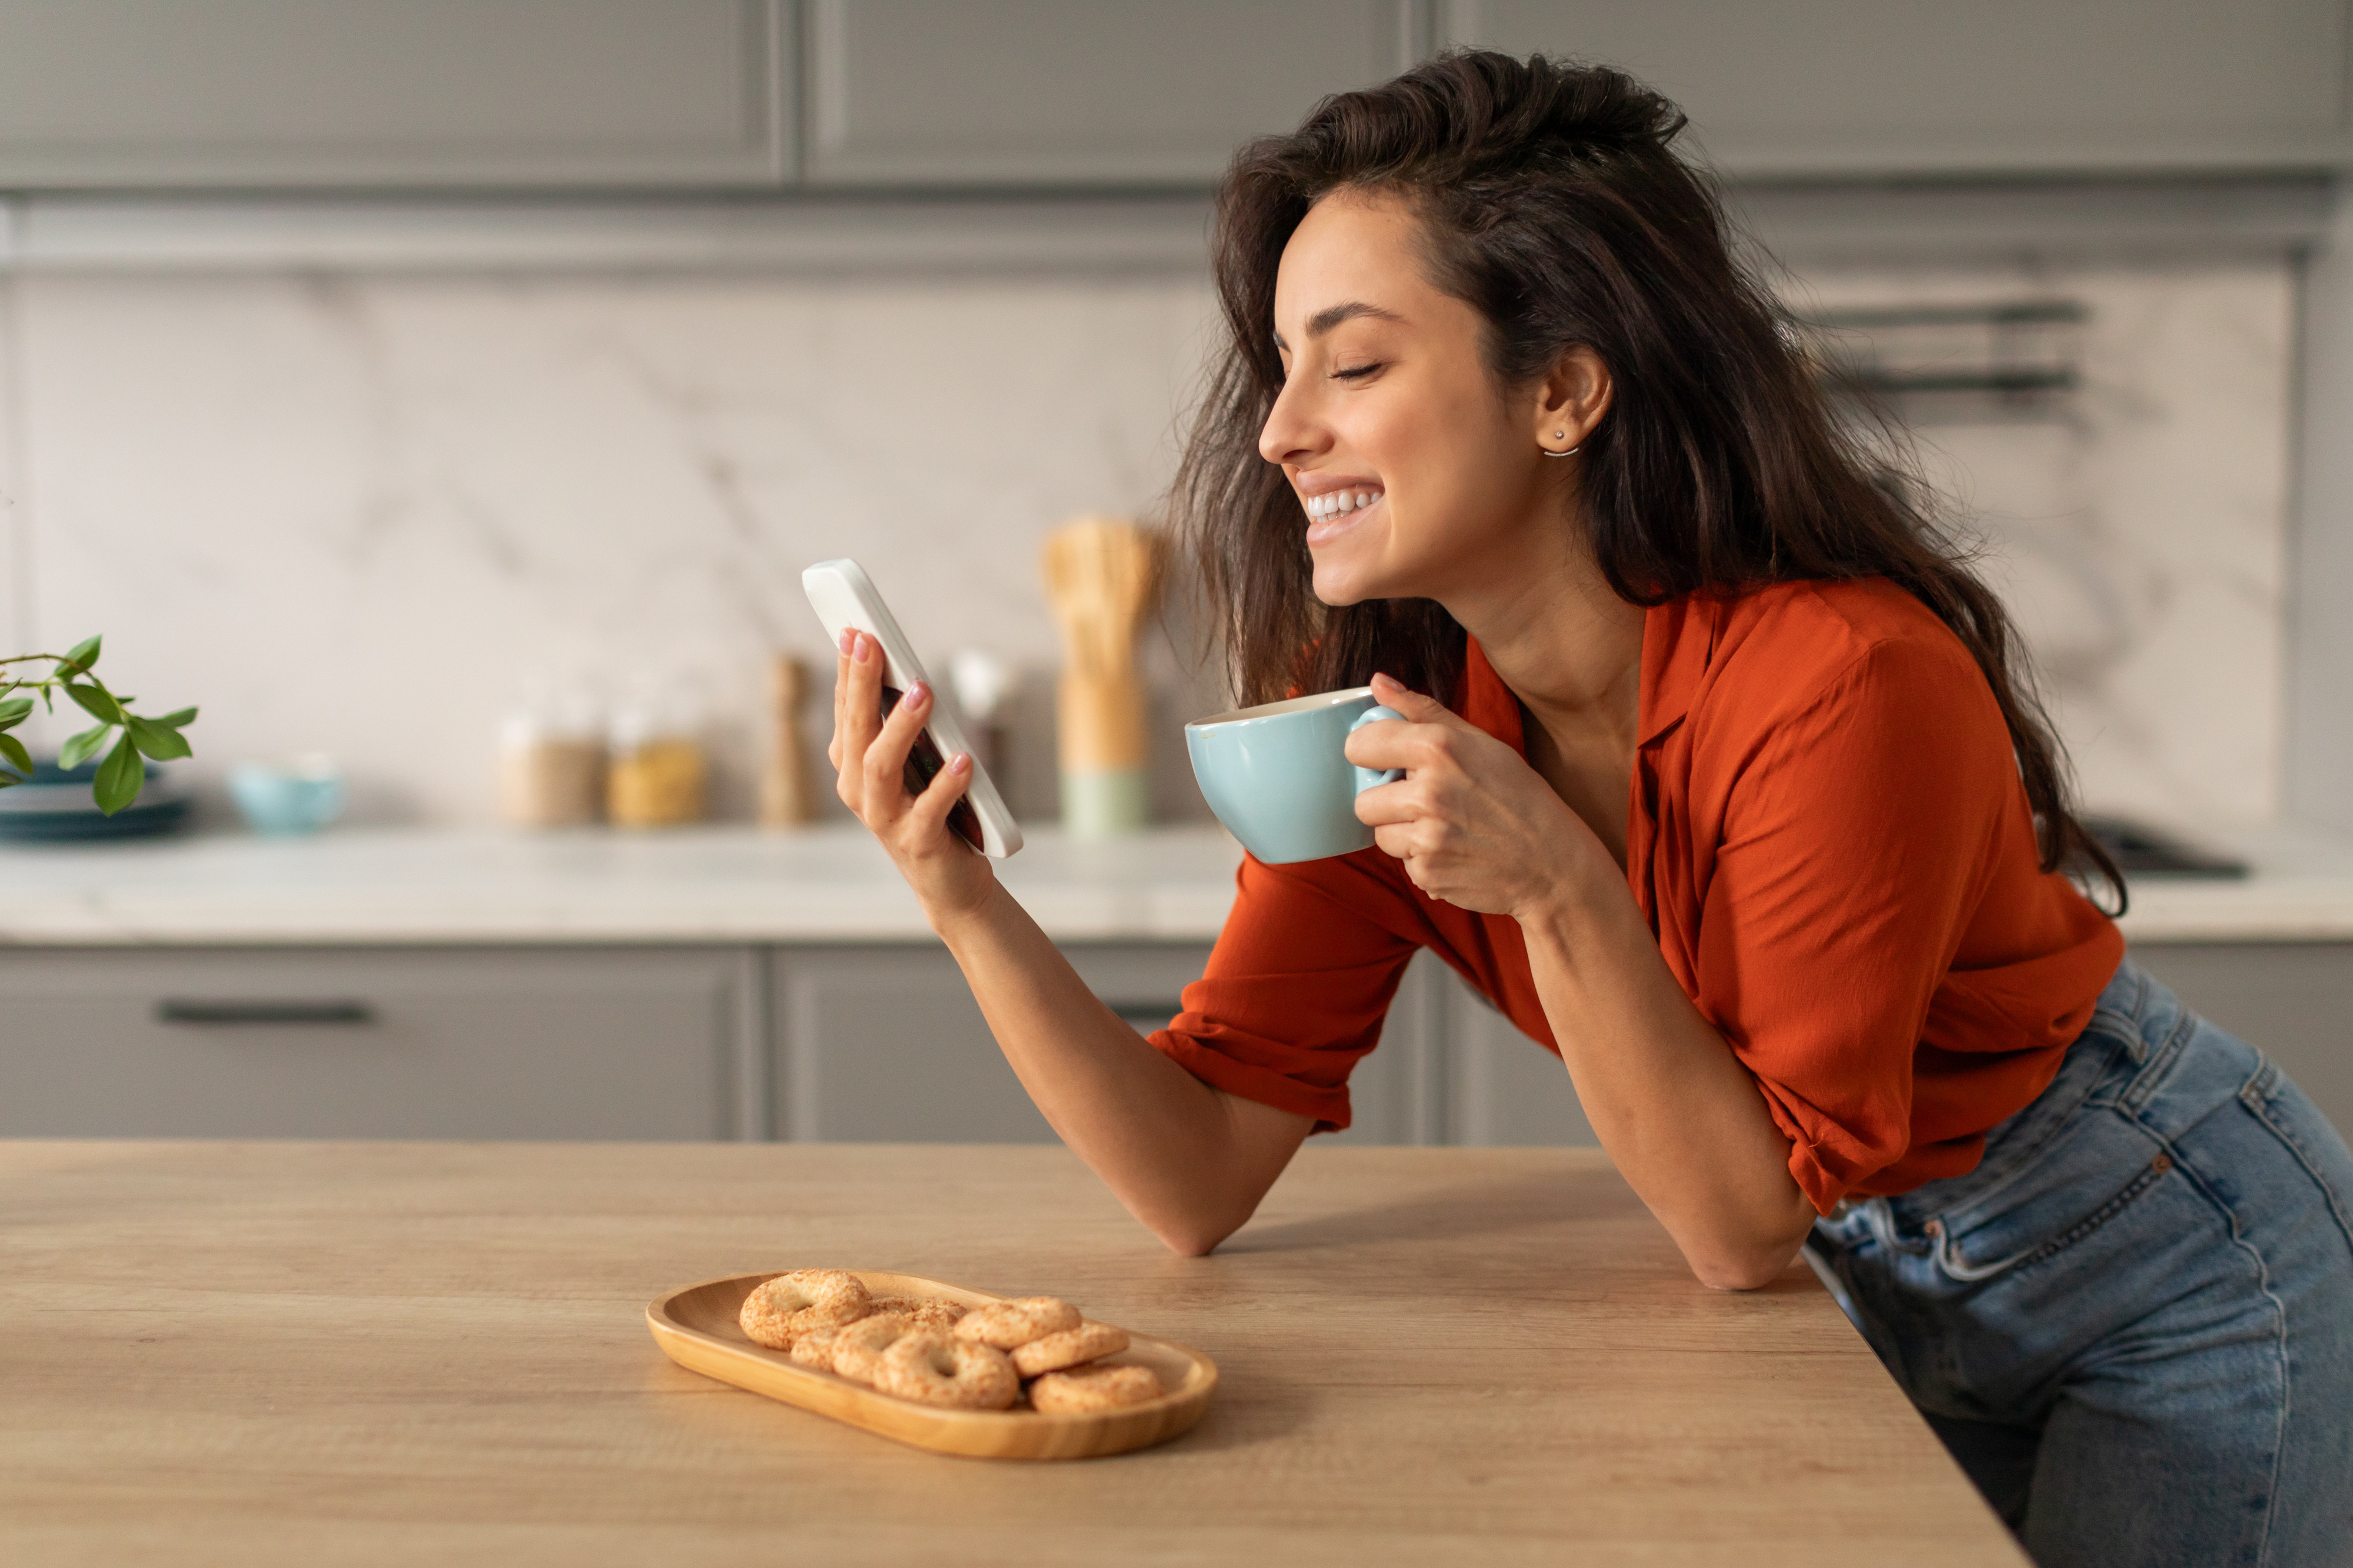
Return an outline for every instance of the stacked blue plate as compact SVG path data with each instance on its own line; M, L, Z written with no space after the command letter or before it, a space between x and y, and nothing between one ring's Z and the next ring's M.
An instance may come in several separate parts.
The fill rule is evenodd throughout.
M146 764L146 785L135 804L110 818L98 809L91 789L99 763L94 761L73 770L59 769L53 759L38 759L30 780L0 790L0 841L34 842L106 840L144 837L174 831L185 823L192 803L185 790L174 784L154 763ZM15 769L0 765L10 777L23 777Z

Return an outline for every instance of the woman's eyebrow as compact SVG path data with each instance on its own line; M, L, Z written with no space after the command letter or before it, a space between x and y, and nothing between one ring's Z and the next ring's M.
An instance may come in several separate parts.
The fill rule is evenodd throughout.
M1321 337L1346 321L1367 318L1391 321L1402 321L1403 318L1391 311L1361 300L1345 302L1329 307L1312 317L1307 325L1307 335L1311 338Z
M1329 307L1312 317L1307 323L1306 336L1311 339L1322 337L1344 322L1354 319L1373 319L1401 323L1405 319L1394 312L1365 301L1358 300L1341 303ZM1279 331L1272 335L1275 347L1286 350L1290 347Z

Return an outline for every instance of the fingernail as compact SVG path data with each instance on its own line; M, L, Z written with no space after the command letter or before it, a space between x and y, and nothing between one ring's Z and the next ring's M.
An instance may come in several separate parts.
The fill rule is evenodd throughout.
M854 656L856 633L852 629L845 628L840 636L839 643L839 651L845 657Z
M850 635L853 638L852 658L857 662L863 663L870 661L873 640L860 633L853 631Z
M931 694L927 683L923 681L917 681L910 688L907 695L910 705L915 708L921 708L929 702Z
M952 757L947 768L951 773L961 774L969 772L972 764L968 754L960 752Z

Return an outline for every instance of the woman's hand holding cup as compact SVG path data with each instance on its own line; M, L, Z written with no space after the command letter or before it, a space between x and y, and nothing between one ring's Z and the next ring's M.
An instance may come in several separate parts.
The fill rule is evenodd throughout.
M1447 709L1384 675L1374 677L1373 695L1402 719L1366 724L1348 736L1347 761L1360 767L1406 770L1402 780L1364 790L1356 796L1356 817L1373 829L1376 846L1402 863L1409 879L1425 893L1468 910L1527 919L1544 912L1576 888L1596 863L1616 869L1601 842L1518 752Z

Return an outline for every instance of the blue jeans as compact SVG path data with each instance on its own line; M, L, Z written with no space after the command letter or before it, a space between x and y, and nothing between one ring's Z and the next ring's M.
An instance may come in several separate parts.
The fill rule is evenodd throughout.
M2127 960L2046 1092L1993 1130L1978 1169L1896 1197L1852 1201L1816 1226L1808 1253L1845 1291L1842 1305L1945 1443L2042 1568L2309 1568L2353 1563L2353 1154L2306 1096L2256 1049L2204 1021Z

